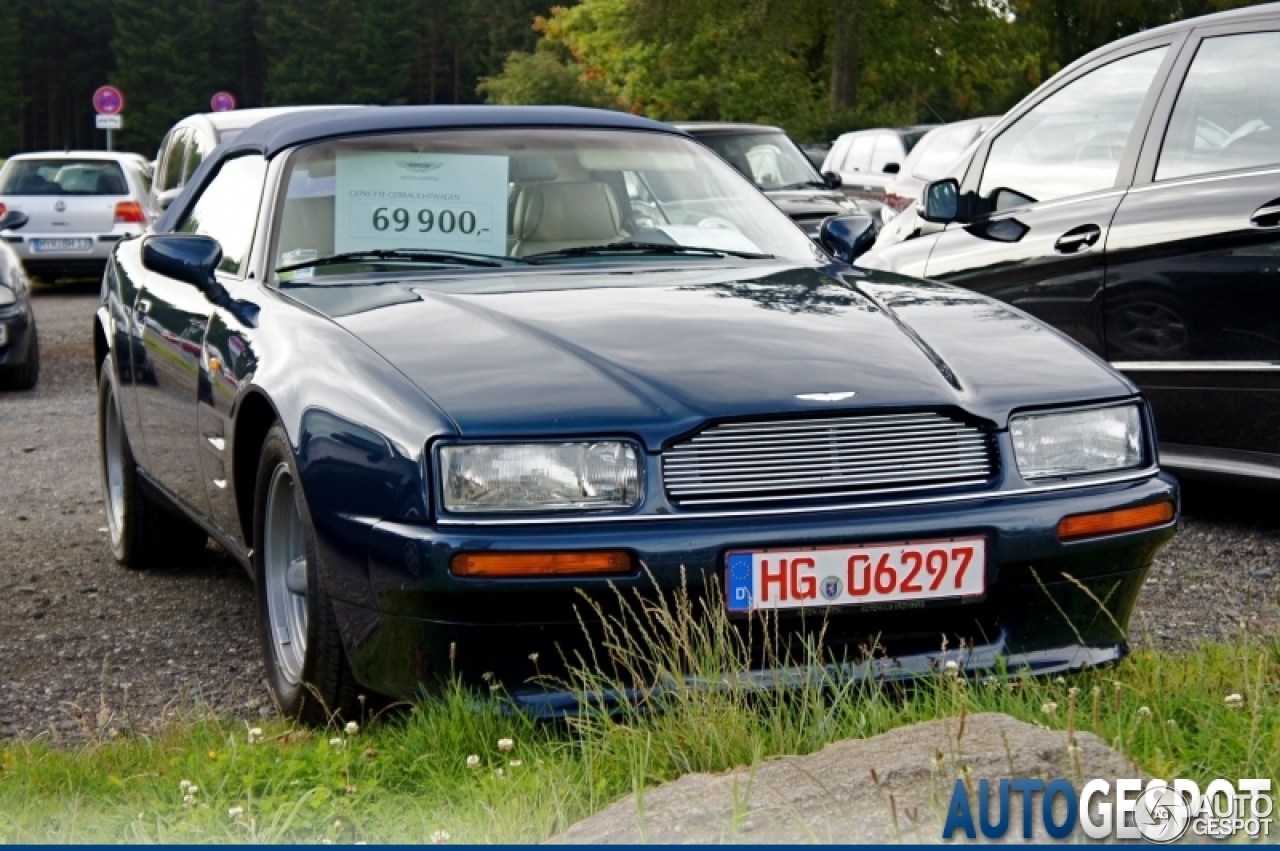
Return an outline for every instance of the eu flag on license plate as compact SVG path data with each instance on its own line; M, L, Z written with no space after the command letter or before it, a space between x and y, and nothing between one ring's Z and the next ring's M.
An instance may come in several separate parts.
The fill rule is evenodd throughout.
M751 608L753 585L753 557L749 554L735 554L729 556L727 561L726 582L727 605L729 612L749 612Z

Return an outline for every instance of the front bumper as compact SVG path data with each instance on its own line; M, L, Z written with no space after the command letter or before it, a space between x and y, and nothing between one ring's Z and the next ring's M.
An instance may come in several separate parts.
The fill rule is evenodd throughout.
M613 612L619 599L686 587L696 601L723 587L725 555L730 550L898 541L981 535L988 539L987 592L983 599L888 607L843 608L771 615L787 652L800 655L799 648L821 631L825 659L845 676L912 677L951 659L974 673L1002 664L1045 674L1116 661L1127 652L1125 630L1148 569L1160 547L1174 534L1176 521L1157 528L1068 543L1059 542L1055 527L1064 516L1177 500L1174 480L1158 476L1129 483L1010 498L991 497L967 502L801 515L672 519L588 524L454 527L380 523L371 532L367 582L370 594L349 595L335 606L349 660L358 681L376 692L407 698L451 672L477 686L490 674L514 697L539 712L560 712L573 703L571 695L549 691L531 679L564 676L564 659L603 654L598 618L586 598ZM453 554L477 550L547 551L627 548L645 570L613 578L462 579L448 572ZM753 654L754 676L765 683L791 675L762 654ZM736 618L738 632L750 638L762 626L760 617ZM342 597L343 577L332 576L328 585ZM875 661L866 660L866 649L879 645ZM724 607L723 599L707 599L707 605Z
M25 363L30 353L29 339L33 325L33 319L28 298L24 295L20 296L15 304L0 307L0 368L18 367Z

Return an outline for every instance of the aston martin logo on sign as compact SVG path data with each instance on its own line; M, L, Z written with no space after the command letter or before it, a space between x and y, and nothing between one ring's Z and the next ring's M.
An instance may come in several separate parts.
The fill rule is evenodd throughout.
M836 392L830 392L808 393L796 394L795 398L806 401L829 402L843 401L856 395L856 391L840 391Z
M426 174L436 170L442 167L443 163L439 162L423 161L415 161L397 160L396 164L406 170L416 174Z

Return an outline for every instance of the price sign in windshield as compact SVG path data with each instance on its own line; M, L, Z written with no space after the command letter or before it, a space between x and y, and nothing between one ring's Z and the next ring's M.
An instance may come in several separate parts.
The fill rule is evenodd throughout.
M336 162L335 251L342 252L384 248L458 251L502 256L506 253L506 207L508 161L506 157L451 154L378 153L341 154Z

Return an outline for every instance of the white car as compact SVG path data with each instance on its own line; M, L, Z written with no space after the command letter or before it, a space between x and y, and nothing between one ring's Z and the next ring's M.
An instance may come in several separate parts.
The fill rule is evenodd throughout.
M11 157L0 170L0 216L9 209L23 212L29 220L21 232L6 231L1 238L17 253L31 275L52 279L72 275L100 275L112 248L123 236L141 234L160 213L152 203L149 190L150 163L137 154L96 151L59 151L22 154Z

